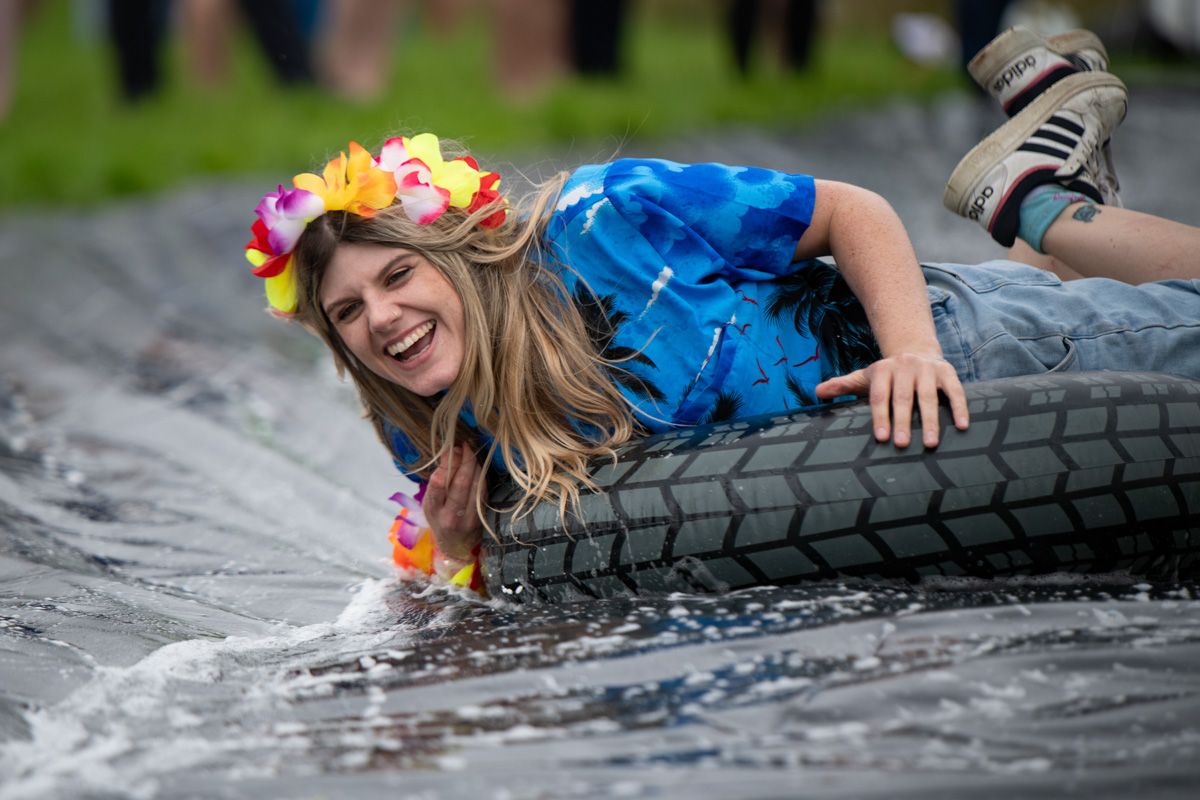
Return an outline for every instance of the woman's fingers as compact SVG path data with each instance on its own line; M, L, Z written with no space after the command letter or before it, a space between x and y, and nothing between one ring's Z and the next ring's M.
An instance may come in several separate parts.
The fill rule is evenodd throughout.
M433 513L444 504L445 496L445 471L439 463L430 476L422 503L427 514Z
M955 426L959 430L966 430L969 426L970 416L964 390L956 372L950 364L945 365L949 373L942 383L943 391L948 397Z
M895 357L883 359L862 370L825 381L816 388L819 397L832 397L851 392L869 396L875 439L881 442L891 441L899 448L907 447L913 440L913 409L919 413L922 444L926 447L936 447L940 441L939 392L946 395L955 426L960 430L966 430L969 424L969 414L964 390L953 366L943 360L915 354L902 354ZM861 380L862 386L852 386Z
M476 482L479 472L478 462L465 445L457 452L456 459L459 463L448 485L447 498L448 505L452 508L457 516L464 516L469 506L473 505Z
M938 371L935 365L930 365L922 371L917 386L917 400L922 426L922 440L925 447L930 448L936 447L939 443L940 427L939 402L938 394L939 388L939 380Z
M433 531L437 549L442 556L462 561L469 560L472 549L480 539L482 525L474 506L477 492L483 491L482 469L470 446L464 443L456 446L444 455L430 477L423 502L426 517Z
M905 353L898 356L882 359L863 369L825 380L816 386L816 394L819 399L827 400L850 394L869 397L875 439L880 442L893 441L897 447L907 447L911 441L914 404L920 416L923 446L936 447L940 441L939 391L947 397L954 424L958 430L966 430L969 424L969 412L962 384L952 365L940 358L912 353Z
M869 390L869 401L872 414L873 427L876 440L885 443L892 436L891 417L891 403L893 375L891 370L887 369L874 370Z
M463 516L456 513L463 509L471 499L470 488L478 476L480 468L468 445L457 445L444 455L430 477L423 503L427 511L436 514L446 508L455 516Z
M918 387L916 377L911 369L898 368L893 377L891 393L891 403L893 415L892 425L893 425L892 439L895 445L900 448L907 447L911 440L911 429L914 393Z
M855 371L842 376L830 378L818 384L815 388L815 392L818 399L829 400L846 395L864 395L868 391L871 382L868 373L868 368Z

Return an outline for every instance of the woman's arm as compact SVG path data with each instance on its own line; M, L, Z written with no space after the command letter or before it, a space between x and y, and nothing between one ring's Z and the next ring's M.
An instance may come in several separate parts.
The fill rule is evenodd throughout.
M924 445L937 446L939 431L937 407L939 389L948 397L956 428L967 429L969 417L962 386L953 367L945 361L935 332L924 280L912 245L900 219L887 201L873 192L850 184L817 180L812 223L800 239L795 254L796 261L830 254L865 309L884 358L863 369L825 381L816 387L817 396L824 400L847 394L869 395L877 441L892 439L899 448L909 445L914 394L921 414Z

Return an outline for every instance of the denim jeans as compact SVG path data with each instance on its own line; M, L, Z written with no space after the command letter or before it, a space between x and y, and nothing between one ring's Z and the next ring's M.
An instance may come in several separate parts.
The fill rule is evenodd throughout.
M1058 371L1105 370L1165 372L1200 380L1200 280L1174 280L1135 285L1107 279L1093 278L1064 282L1051 273L1020 263L998 260L974 266L947 264L923 265L937 333L946 358L956 369L964 382Z

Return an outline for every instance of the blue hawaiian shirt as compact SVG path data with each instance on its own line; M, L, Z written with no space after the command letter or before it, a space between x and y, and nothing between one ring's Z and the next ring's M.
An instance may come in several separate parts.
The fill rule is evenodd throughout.
M548 252L561 265L560 276L604 356L618 363L611 371L614 382L633 405L640 422L650 431L792 410L817 403L812 389L824 378L857 369L879 356L861 307L834 267L817 260L794 262L794 249L812 220L815 192L813 178L757 168L708 164L686 165L662 160L626 159L579 168L569 177L544 235ZM398 429L390 436L399 468L414 461L416 453Z

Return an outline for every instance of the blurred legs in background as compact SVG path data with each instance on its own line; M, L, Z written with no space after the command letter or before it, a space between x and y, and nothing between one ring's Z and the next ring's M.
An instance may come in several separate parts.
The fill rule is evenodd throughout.
M477 4L477 0L437 0L428 4L425 10L427 17L432 28L438 35L448 36L457 31L467 11Z
M212 89L223 84L227 77L229 56L234 22L235 9L231 0L181 0L180 12L189 71L198 84Z
M329 0L326 7L327 19L320 59L323 79L333 91L347 98L364 101L378 97L390 75L391 55L401 14L406 10L408 4L392 0Z
M155 93L161 82L161 48L171 20L172 4L166 0L108 0L109 30L115 48L122 95L127 101L137 101ZM255 38L279 82L286 85L311 82L313 75L306 42L300 30L293 0L242 0L237 5L254 32ZM231 0L182 0L178 6L191 70L198 81L209 87L219 85L226 78L233 25L240 18Z
M30 0L0 0L0 122L4 121L11 107L15 81L17 50L20 30L24 19L31 10L34 3Z
M621 70L620 46L628 4L625 0L570 0L570 48L573 66L576 72L583 75L615 75Z
M284 85L310 83L314 80L314 72L306 40L301 31L297 7L292 0L240 0L238 5L253 31L261 50L271 66L277 80Z
M785 0L782 12L782 53L784 64L788 69L799 71L807 68L811 55L811 46L817 23L816 0ZM740 74L745 75L749 72L754 42L761 32L764 7L763 0L731 0L728 11L728 20L730 39L733 47L735 64ZM777 2L772 10L779 11Z
M1003 18L1011 0L955 0L955 14L961 46L960 66L965 74L967 66L973 57L999 34ZM984 93L980 87L980 94Z
M563 0L492 0L492 23L495 41L496 80L501 91L512 101L521 103L532 102L553 82L566 73L569 61L566 44L569 8Z
M166 0L108 0L109 32L115 48L119 81L123 98L127 101L134 102L153 94L160 84L161 76L159 53L167 25L169 6Z

